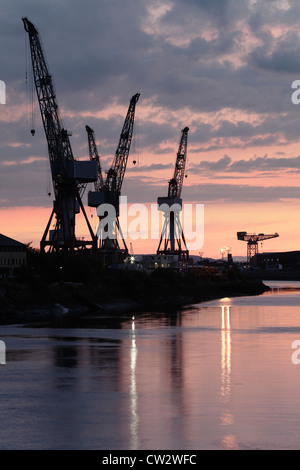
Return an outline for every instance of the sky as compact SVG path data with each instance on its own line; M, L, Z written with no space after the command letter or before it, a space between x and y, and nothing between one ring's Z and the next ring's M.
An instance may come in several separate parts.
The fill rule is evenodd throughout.
M71 143L74 157L86 161L89 157L85 125L94 129L103 170L107 171L111 165L130 100L135 93L141 94L136 107L134 133L122 191L129 204L156 205L157 197L167 195L169 180L173 175L176 156L182 129L189 126L186 171L182 193L183 204L204 206L204 243L191 250L192 254L218 258L224 245L230 247L233 256L246 256L246 243L237 240L237 231L269 234L278 233L280 237L265 241L258 251L287 251L300 249L300 147L300 106L293 97L298 89L291 86L300 76L300 3L286 0L84 0L53 0L49 2L38 0L12 0L3 4L0 13L0 78L6 85L6 102L0 106L0 232L25 243L38 247L52 210L53 193L47 146L36 95L32 89L28 36L23 27L22 17L26 16L38 30L55 88L60 114L67 129L72 132ZM132 241L134 253L156 253L158 239L136 239ZM87 206L87 191L83 199L93 230L97 227L96 210ZM78 236L88 237L88 230L79 215L76 228ZM32 127L36 131L33 137L30 132Z

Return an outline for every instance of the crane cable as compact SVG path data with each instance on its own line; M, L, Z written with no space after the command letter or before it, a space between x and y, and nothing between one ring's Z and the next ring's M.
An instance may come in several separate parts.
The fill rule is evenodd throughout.
M139 139L138 125L135 121L133 129L133 136L132 140L133 146L133 152L135 156L136 154L136 160L133 160L133 164L136 165L136 164L139 165L140 152Z

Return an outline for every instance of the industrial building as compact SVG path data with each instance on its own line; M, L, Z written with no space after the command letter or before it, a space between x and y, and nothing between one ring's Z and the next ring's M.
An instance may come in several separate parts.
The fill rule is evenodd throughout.
M181 264L179 255L169 254L151 254L147 255L143 255L142 258L142 264L145 269L168 268L170 268L177 269L182 267L182 262Z
M0 276L11 276L16 268L18 268L26 264L26 245L4 235L0 233Z
M300 251L290 251L288 252L272 252L258 253L254 256L252 261L252 265L261 269L267 270L274 269L300 269Z

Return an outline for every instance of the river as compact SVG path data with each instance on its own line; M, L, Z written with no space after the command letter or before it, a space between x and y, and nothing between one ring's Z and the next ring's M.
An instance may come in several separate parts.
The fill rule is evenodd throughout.
M300 369L297 352L300 347L300 282L266 282L272 289L261 296L226 298L194 305L175 311L121 316L115 319L90 317L84 324L68 326L32 325L6 325L0 327L0 337L5 345L5 364L0 365L1 382L0 391L0 449L64 449L68 450L95 449L141 450L212 449L246 450L251 449L300 449Z

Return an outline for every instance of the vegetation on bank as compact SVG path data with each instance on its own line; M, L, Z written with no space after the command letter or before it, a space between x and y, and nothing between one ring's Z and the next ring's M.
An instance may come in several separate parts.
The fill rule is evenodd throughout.
M234 268L228 268L221 272L212 272L196 269L185 271L178 271L166 269L158 269L149 272L137 270L123 269L101 269L99 261L90 257L72 257L59 254L43 255L31 249L28 254L28 265L20 268L16 277L12 279L2 279L0 283L1 306L0 311L3 319L18 313L27 312L27 316L38 309L45 311L45 307L58 304L72 312L125 310L129 308L148 310L159 308L170 305L183 305L226 296L247 295L255 295L263 292L267 289L261 281L250 279Z

